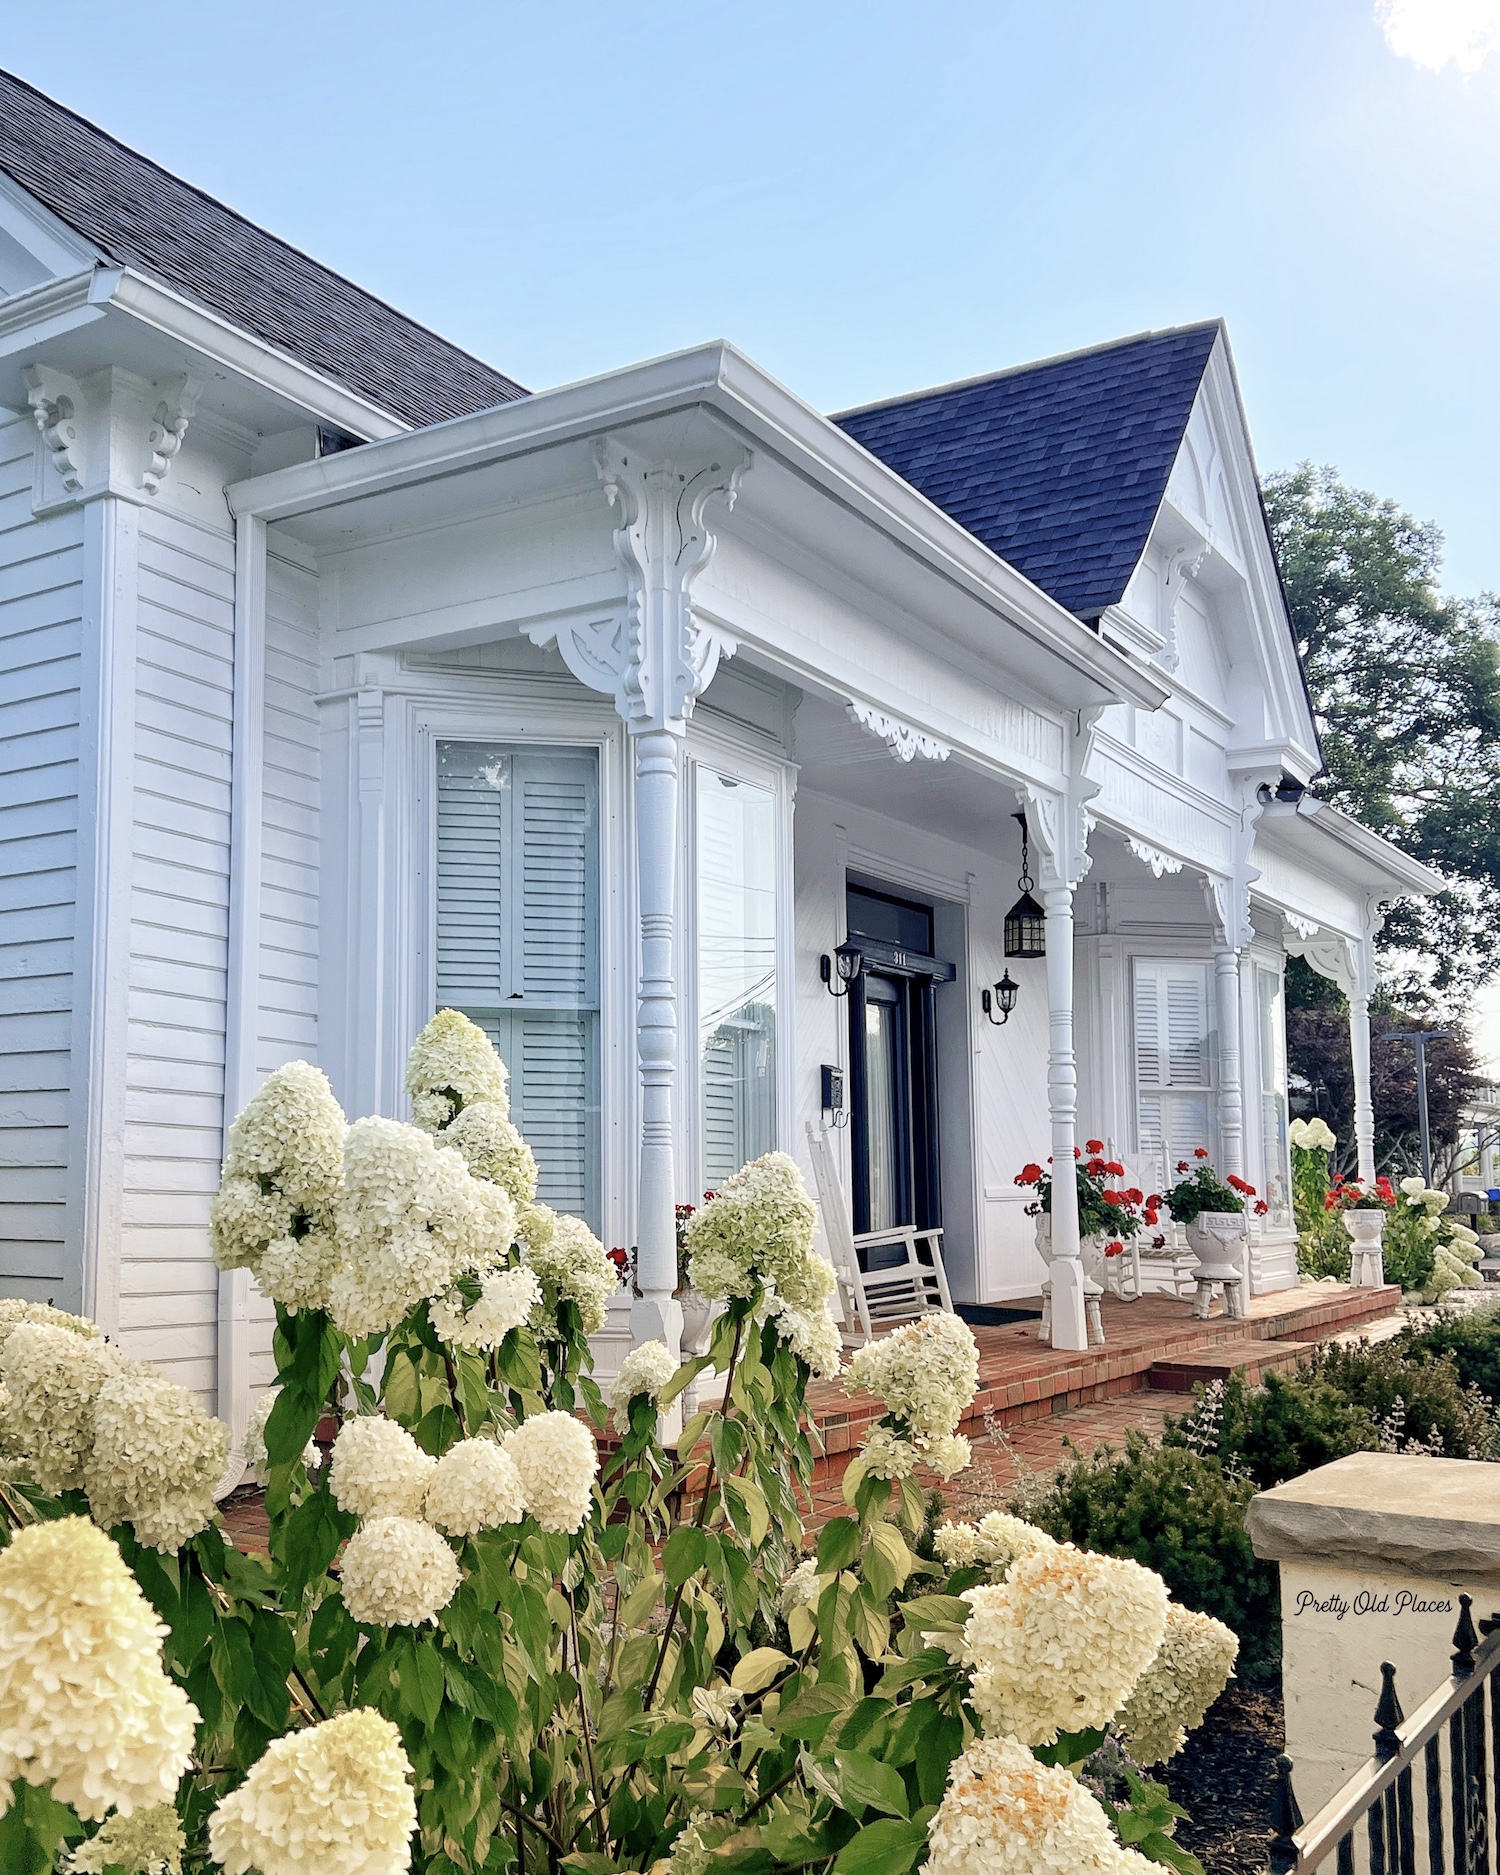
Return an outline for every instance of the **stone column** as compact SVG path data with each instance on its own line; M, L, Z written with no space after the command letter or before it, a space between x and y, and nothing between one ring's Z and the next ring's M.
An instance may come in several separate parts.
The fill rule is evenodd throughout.
M1447 1678L1461 1591L1473 1595L1475 1622L1500 1608L1500 1467L1480 1462L1359 1452L1255 1497L1246 1520L1256 1555L1280 1565L1286 1742L1300 1807L1308 1820L1369 1758L1382 1661L1395 1664L1397 1695L1410 1713Z
M1237 949L1221 945L1215 949L1214 961L1219 1049L1218 1123L1222 1173L1245 1176L1244 1113L1241 1072L1240 958Z

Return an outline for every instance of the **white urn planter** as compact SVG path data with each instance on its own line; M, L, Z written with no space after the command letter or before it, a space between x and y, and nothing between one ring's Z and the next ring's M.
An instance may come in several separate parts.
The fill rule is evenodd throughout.
M1198 1263L1193 1275L1197 1286L1194 1313L1200 1319L1206 1319L1214 1287L1222 1285L1227 1316L1239 1318L1245 1314L1245 1259L1248 1247L1244 1212L1203 1211L1185 1226L1186 1239Z
M1105 1263L1104 1247L1108 1239L1102 1234L1096 1233L1080 1238L1080 1257L1084 1280L1083 1285L1088 1335L1091 1344L1102 1346L1104 1339L1100 1301ZM1036 1249L1049 1269L1054 1259L1050 1213L1040 1212L1034 1219ZM1039 1339L1049 1342L1051 1331L1050 1276L1043 1286L1043 1314L1039 1332Z
M678 1292L676 1298L682 1311L681 1353L684 1360L707 1354L714 1308L712 1301L689 1288ZM685 1388L681 1397L681 1410L684 1420L696 1412L699 1404L699 1387L696 1379Z
M1344 1226L1352 1242L1351 1263L1351 1285L1358 1287L1380 1287L1384 1282L1382 1240L1386 1213L1384 1209L1349 1208L1342 1213Z

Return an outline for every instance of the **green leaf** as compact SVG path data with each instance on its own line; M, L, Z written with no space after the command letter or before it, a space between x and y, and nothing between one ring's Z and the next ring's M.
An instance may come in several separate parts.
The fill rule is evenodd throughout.
M413 1635L401 1663L401 1689L410 1708L429 1729L435 1724L442 1705L445 1679L441 1655L432 1641Z
M682 1364L658 1396L658 1407L664 1410L684 1391L686 1387L711 1365L710 1360L705 1356L695 1358Z
M847 1804L856 1803L880 1810L888 1815L905 1818L909 1815L909 1800L905 1784L898 1770L863 1752L839 1750L834 1754L841 1789Z
M356 1518L340 1510L329 1489L322 1488L314 1492L294 1509L276 1536L277 1556L285 1571L287 1593L297 1601L309 1583L326 1572L342 1542L356 1528Z
M624 1598L619 1606L618 1621L624 1629L639 1627L647 1621L661 1597L663 1577L653 1574L642 1579Z
M72 1809L53 1800L50 1787L34 1788L18 1778L12 1787L13 1802L0 1821L0 1867L9 1875L45 1875L53 1868L55 1852L66 1837L76 1841L82 1834L82 1827Z
M662 1551L662 1565L668 1583L675 1588L704 1566L708 1553L706 1536L697 1525L683 1525L672 1532Z
M732 1672L730 1684L733 1689L746 1694L755 1694L765 1689L787 1668L794 1664L790 1656L775 1647L765 1646L751 1650L737 1662Z
M769 1528L769 1513L764 1496L758 1487L745 1478L729 1475L722 1478L721 1483L726 1498L732 1498L739 1507L749 1529L749 1542L757 1548L764 1540Z
M855 1518L839 1517L828 1521L819 1535L817 1547L817 1561L819 1574L833 1574L849 1566L859 1556L862 1540L861 1527Z
M917 1681L938 1676L953 1669L954 1661L944 1649L932 1648L922 1650L910 1657L887 1668L878 1685L878 1691L885 1695L891 1695Z
M1062 1733L1053 1745L1033 1748L1040 1763L1068 1767L1083 1762L1093 1754L1103 1742L1104 1734L1101 1730L1091 1728L1075 1733Z
M972 1611L970 1604L956 1596L933 1594L910 1598L899 1606L908 1630L964 1628Z
M886 1818L865 1826L840 1851L834 1863L835 1875L904 1875L914 1866L926 1843L927 1825L901 1819Z
M880 1522L873 1525L870 1532L870 1543L861 1567L861 1576L882 1602L903 1585L910 1572L912 1557L898 1530L889 1522Z

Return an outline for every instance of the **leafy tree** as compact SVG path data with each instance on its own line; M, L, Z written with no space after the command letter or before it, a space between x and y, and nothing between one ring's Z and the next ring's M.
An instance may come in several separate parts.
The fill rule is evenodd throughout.
M1437 589L1442 540L1436 527L1418 522L1392 502L1343 484L1334 470L1305 464L1267 479L1264 499L1328 767L1318 793L1449 877L1449 889L1428 901L1410 901L1393 908L1382 937L1388 978L1404 1003L1430 1000L1447 1011L1500 963L1500 599L1445 599Z

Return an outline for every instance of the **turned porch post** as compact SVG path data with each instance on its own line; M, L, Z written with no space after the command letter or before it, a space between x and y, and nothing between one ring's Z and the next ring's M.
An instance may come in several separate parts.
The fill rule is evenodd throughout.
M676 1090L680 1048L677 906L682 753L687 717L732 643L693 614L691 582L712 556L716 540L704 521L704 507L717 495L731 507L741 478L751 465L751 452L727 437L716 438L704 427L697 440L665 455L649 432L600 438L593 444L597 472L617 521L613 538L627 593L622 610L606 617L541 624L528 634L540 645L555 637L560 654L577 680L610 696L628 729L634 752L635 881L638 921L635 1041L640 1107L635 1223L637 1297L631 1315L632 1343L661 1339L675 1361L680 1355L682 1316L676 1290L675 1207L678 1197Z
M1245 1176L1244 1121L1241 1057L1240 955L1238 949L1222 946L1215 948L1214 961L1219 1052L1218 1120L1222 1173Z
M1374 937L1372 932L1351 945L1353 968L1349 996L1349 1019L1352 1073L1354 1092L1354 1127L1357 1157L1357 1177L1367 1185L1376 1178L1374 1141L1375 1125L1371 1087L1371 1036L1369 1006L1374 977Z

